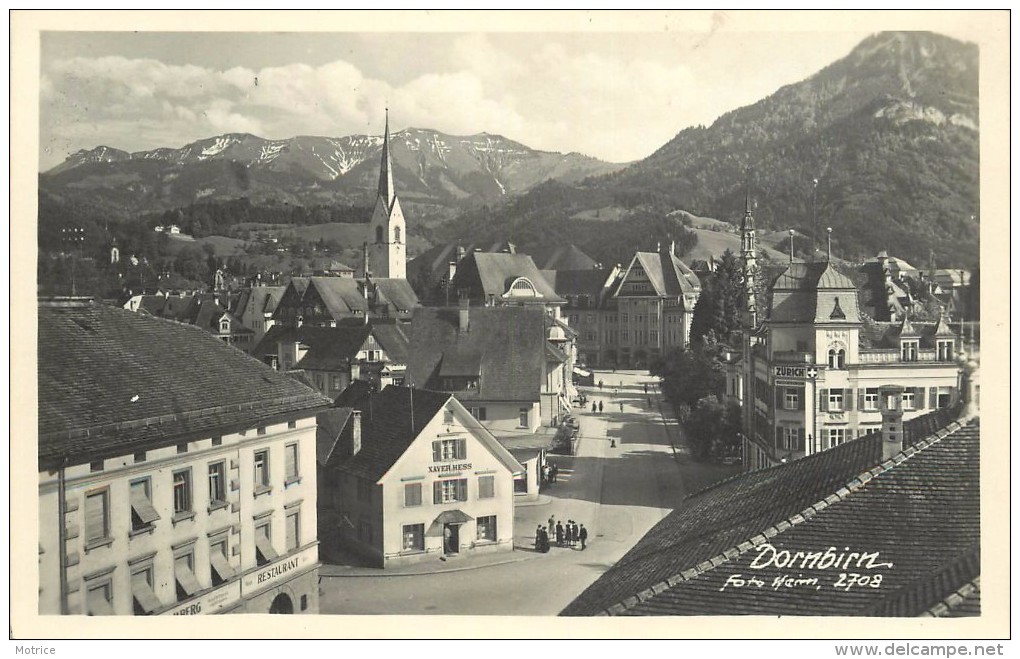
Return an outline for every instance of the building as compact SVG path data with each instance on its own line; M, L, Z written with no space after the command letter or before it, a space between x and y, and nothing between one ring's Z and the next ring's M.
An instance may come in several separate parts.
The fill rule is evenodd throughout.
M294 277L290 282L277 305L272 317L273 323L289 327L308 326L333 327L340 325L364 323L369 321L408 322L419 305L417 297L405 279L358 279L342 277Z
M383 143L380 174L376 204L370 223L370 231L374 241L369 247L369 255L373 276L380 278L386 278L406 280L406 224L394 186L392 165L390 159L389 148L388 109L387 111Z
M671 350L688 346L693 311L701 290L700 280L675 254L675 243L671 243L667 249L654 252L637 252L623 274L607 304L604 323L602 349L597 366L612 365L627 368L645 368Z
M879 432L797 461L727 479L693 495L649 531L636 545L566 608L561 615L687 616L722 615L907 617L980 615L980 425L978 417L954 418L959 409L940 410L902 424L903 438L892 443Z
M240 291L231 308L231 313L238 318L244 326L253 331L251 348L255 348L273 325L273 314L287 287L282 286L272 286L254 285Z
M223 296L207 294L177 294L159 291L157 294L132 296L123 306L127 310L181 323L194 325L215 336L225 343L232 345L246 352L250 352L255 345L254 337L257 332L245 324L241 318L226 309L229 305Z
M252 353L256 358L281 371L302 370L315 389L324 396L335 398L356 380L362 380L376 384L377 391L390 384L403 384L407 365L409 341L404 324L363 324L350 326L329 327L303 326L295 328L273 327Z
M437 245L418 255L407 264L408 278L420 300L425 304L431 306L448 306L457 302L457 293L451 289L450 285L460 264L468 255L478 251L489 253L516 253L516 245L503 241L490 243L449 243Z
M559 296L538 269L530 256L523 254L473 252L465 257L457 267L451 286L458 299L466 299L474 306L538 306L554 317L559 318L561 308L567 301Z
M39 303L39 611L43 614L126 615L187 615L233 612L316 613L318 609L318 549L316 511L315 416L331 402L192 326L180 325L79 299Z
M318 440L320 529L324 553L353 552L365 557L375 566L386 567L472 554L513 551L513 478L524 469L451 394L392 386L365 399L358 409L338 408L321 414Z
M414 386L452 393L488 429L498 437L534 432L541 426L556 426L569 411L570 357L550 339L566 336L561 326L553 323L542 308L535 306L470 307L465 299L460 308L418 308L412 323L406 382Z
M619 265L608 269L561 270L543 272L544 276L567 302L562 311L564 318L577 335L577 364L589 367L608 365L605 355L608 332L608 318L616 314L609 310L615 306L611 300L615 285L619 283L622 274Z

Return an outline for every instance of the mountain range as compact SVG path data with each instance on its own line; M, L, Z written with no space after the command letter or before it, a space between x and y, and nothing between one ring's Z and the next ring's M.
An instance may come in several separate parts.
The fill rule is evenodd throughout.
M920 267L976 267L978 263L980 197L978 46L926 32L888 32L871 35L844 57L805 80L781 88L761 101L726 113L709 126L688 127L645 159L626 165L607 163L580 155L540 152L497 135L451 136L429 130L411 129L392 134L391 147L396 185L402 199L440 205L458 216L435 228L434 240L510 240L524 247L586 234L595 242L609 223L676 217L680 210L738 225L749 192L763 236L793 228L824 249L826 228L832 227L833 252L847 260L861 260L884 250ZM40 192L67 200L80 200L121 213L168 209L200 201L242 197L298 204L369 203L377 185L380 137L266 139L232 133L185 146L131 154L106 147L78 153L40 177ZM661 236L644 236L650 248ZM809 239L797 249L811 253Z
M370 194L377 184L383 137L360 135L336 137L301 136L273 141L249 134L227 134L200 140L177 149L163 148L131 153L107 146L77 152L39 178L45 191L67 195L87 195L92 202L129 212L164 210L203 200L231 199L246 195L253 201L273 200L306 205L359 201L371 203ZM609 173L623 167L575 153L565 154L539 151L498 135L449 136L434 130L410 128L391 134L390 150L396 186L405 200L447 204L472 201L491 202L509 194L519 194L548 179L575 182L587 176Z
M933 33L880 33L867 38L848 55L801 82L785 86L763 100L720 116L712 125L687 128L648 157L614 173L573 184L541 186L508 203L499 213L467 212L446 227L447 237L464 233L485 240L538 225L597 214L626 221L627 214L639 208L667 214L677 209L739 225L748 192L755 206L756 225L772 232L793 228L805 236L817 235L816 248L825 250L826 228L832 227L833 252L849 260L860 260L885 250L924 268L933 256L937 267L976 267L979 256L979 198L978 47ZM799 249L810 252L810 237Z

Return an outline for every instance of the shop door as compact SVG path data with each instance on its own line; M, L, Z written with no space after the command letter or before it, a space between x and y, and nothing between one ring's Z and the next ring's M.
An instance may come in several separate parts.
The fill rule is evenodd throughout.
M454 524L448 523L444 525L444 552L447 554L455 554L459 553L459 524Z
M294 609L293 604L289 596L281 593L272 601L269 613L272 614L294 614Z

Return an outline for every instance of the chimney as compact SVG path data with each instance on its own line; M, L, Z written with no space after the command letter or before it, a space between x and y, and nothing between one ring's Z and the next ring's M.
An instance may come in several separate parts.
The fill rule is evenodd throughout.
M656 251L657 253L661 253L661 241L657 241Z
M789 232L790 244L790 248L789 261L792 265L794 258L794 237L795 233L794 229L790 229Z
M451 285L455 276L457 268L457 261L448 261L447 288Z
M353 410L351 419L352 431L351 456L355 455L361 450L362 438L361 410Z
M458 330L462 333L467 333L469 330L469 299L463 296L460 300Z
M303 324L303 316L299 315L296 318L296 327L300 328Z
M676 242L675 240L671 240L669 250L670 254L675 257L676 255Z
M456 249L456 255L457 263L461 262L465 257L466 253L466 249L462 246L458 245Z
M903 450L904 438L902 400L903 387L895 385L887 385L879 388L881 414L882 418L882 461L888 460Z

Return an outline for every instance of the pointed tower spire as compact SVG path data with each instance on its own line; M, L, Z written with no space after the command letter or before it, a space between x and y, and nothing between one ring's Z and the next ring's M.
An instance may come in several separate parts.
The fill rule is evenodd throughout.
M392 207L395 196L390 155L388 147L389 139L388 114L388 108L386 108L386 113L384 137L382 153L380 176L378 190L378 195L385 200L387 209L393 208Z

